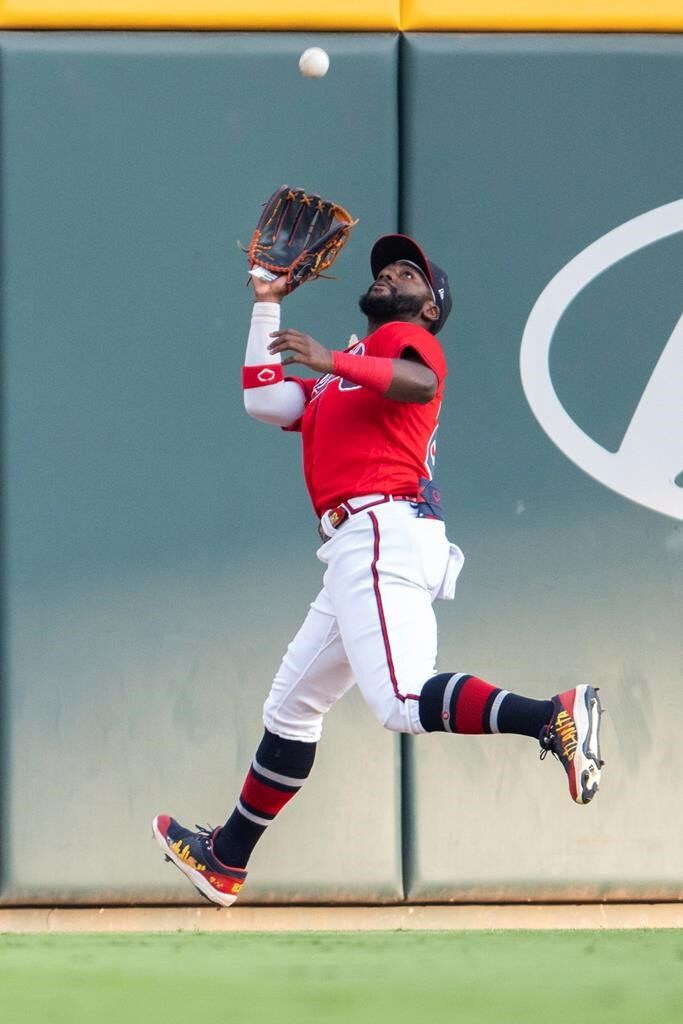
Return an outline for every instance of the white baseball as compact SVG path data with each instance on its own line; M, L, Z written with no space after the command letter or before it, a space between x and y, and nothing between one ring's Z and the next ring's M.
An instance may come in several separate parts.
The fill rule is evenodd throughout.
M326 51L319 47L312 47L304 51L299 60L299 69L302 75L306 77L319 78L323 77L328 71L330 63L330 59Z

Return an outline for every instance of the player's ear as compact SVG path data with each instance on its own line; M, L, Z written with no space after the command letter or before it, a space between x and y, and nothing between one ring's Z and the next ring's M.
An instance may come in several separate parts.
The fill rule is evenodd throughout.
M430 299L424 303L421 313L423 318L428 322L428 326L438 321L440 313L437 304Z

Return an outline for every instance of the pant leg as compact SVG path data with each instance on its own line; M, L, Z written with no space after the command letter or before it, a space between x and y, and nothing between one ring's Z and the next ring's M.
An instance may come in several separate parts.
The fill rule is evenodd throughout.
M264 706L263 718L265 726L269 731L285 739L316 743L321 737L323 716L355 683L329 596L324 588L311 606L302 626L289 646L276 675L269 695Z
M318 557L327 564L325 589L329 595L349 663L364 698L382 725L394 732L424 733L418 714L418 698L423 685L436 671L437 627L432 605L448 565L449 548L442 522L418 518L408 502L385 503L352 516L318 552Z

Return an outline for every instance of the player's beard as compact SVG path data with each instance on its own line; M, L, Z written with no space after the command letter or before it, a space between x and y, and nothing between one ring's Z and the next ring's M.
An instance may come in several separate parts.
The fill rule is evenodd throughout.
M414 315L420 312L424 303L425 299L414 295L399 295L389 284L385 289L376 293L372 293L372 287L359 298L358 304L361 311L366 317L376 323L387 322L398 316L405 315Z

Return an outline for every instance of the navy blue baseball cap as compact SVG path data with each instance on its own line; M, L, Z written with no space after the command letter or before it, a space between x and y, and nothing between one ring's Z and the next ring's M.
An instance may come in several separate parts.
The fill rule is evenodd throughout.
M372 248L370 259L372 273L375 279L386 266L399 261L408 262L416 266L424 276L432 291L434 300L440 311L439 319L430 327L431 333L436 334L442 329L452 309L452 299L447 275L440 267L428 260L422 248L411 237L401 234L394 234L380 237Z

